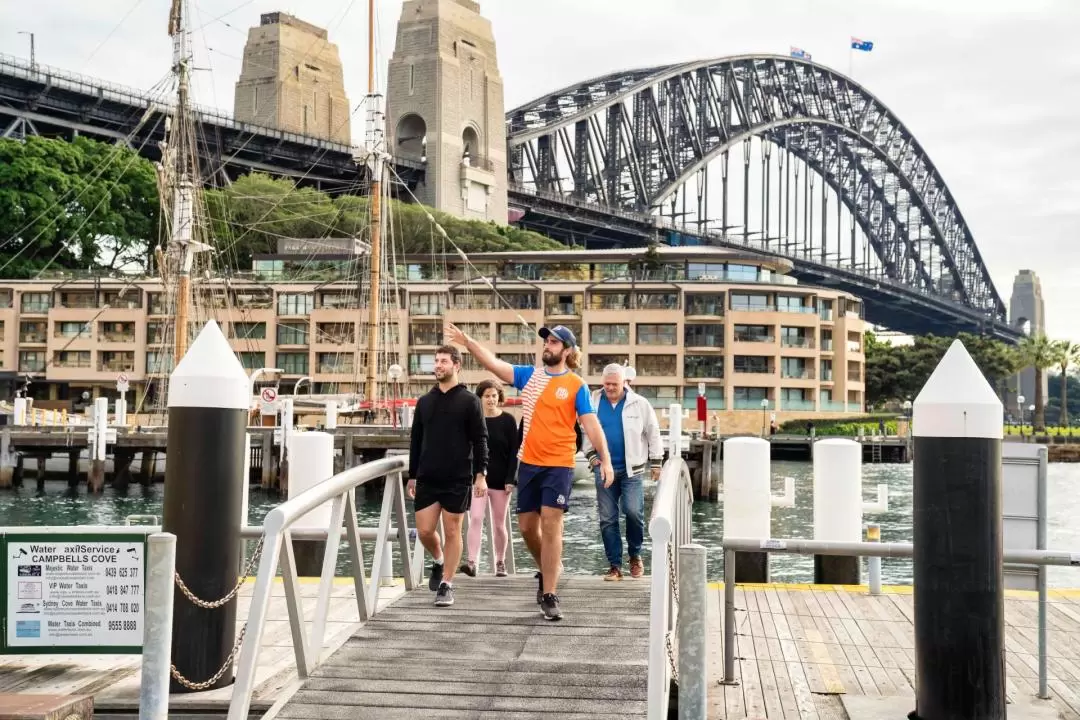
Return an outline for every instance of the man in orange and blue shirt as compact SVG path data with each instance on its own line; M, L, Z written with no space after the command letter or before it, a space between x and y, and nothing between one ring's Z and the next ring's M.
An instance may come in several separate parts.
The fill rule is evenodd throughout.
M521 533L539 568L537 599L546 620L558 620L563 618L556 592L562 561L563 516L569 505L577 447L575 425L579 422L601 461L601 475L606 488L614 482L614 476L605 436L593 409L587 384L571 370L580 367L581 353L573 332L564 326L539 329L539 336L544 340L543 367L514 366L498 358L451 323L446 324L447 341L465 347L486 370L521 391L523 406L523 435L519 456L517 512Z

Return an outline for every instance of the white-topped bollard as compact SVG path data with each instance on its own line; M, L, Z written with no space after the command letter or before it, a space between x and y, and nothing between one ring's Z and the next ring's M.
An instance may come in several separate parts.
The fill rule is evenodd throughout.
M287 496L292 499L321 482L333 476L334 435L323 432L294 433L289 441L288 455L292 468ZM295 539L293 543L298 575L304 577L318 577L321 573L326 541ZM306 514L297 521L295 529L326 530L330 524L332 502L326 502Z
M682 449L682 430L683 410L681 404L670 404L668 415L669 421L669 458L680 457Z
M237 586L241 550L240 517L250 389L250 380L215 320L208 321L171 374L168 387L168 417L167 458L162 530L176 536L176 572L194 597L216 602ZM237 597L212 610L198 606L177 589L172 638L172 665L190 683L202 683L222 672L207 690L225 687L233 682L233 649L236 638ZM174 679L170 687L172 692L192 692L193 688Z
M109 407L109 399L104 397L95 398L93 409L93 442L88 481L89 491L94 492L101 492L104 487Z
M325 428L328 430L332 430L338 428L338 405L336 401L330 400L325 403Z
M876 502L863 501L862 480L862 445L854 440L842 438L830 438L814 442L813 465L814 540L823 541L858 542L862 540L863 514L887 512L887 485L877 485L878 496ZM856 585L861 583L861 559L857 557L822 555L814 555L814 583L822 584Z
M723 441L723 489L724 517L723 534L731 537L766 538L771 537L771 508L770 443L762 438L746 437L734 437ZM735 583L764 583L769 581L769 560L767 552L737 552L735 556Z
M28 424L29 400L24 397L17 397L14 401L14 409L13 424L16 426L24 426Z
M912 719L973 718L1005 719L1006 709L1002 504L1002 472L1003 405L961 342L953 342L913 403L914 454L913 477L913 553L916 707Z

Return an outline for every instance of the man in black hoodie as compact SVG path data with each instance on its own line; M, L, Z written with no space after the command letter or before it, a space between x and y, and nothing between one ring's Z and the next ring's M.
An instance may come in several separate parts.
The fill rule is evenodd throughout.
M487 428L479 398L458 381L461 359L460 351L454 346L443 346L435 352L434 371L438 384L417 402L411 434L408 492L414 500L417 533L423 546L434 558L428 587L436 593L435 606L446 607L454 604L452 579L462 554L462 523L473 495L482 496L487 492L486 478L488 457ZM441 513L445 537L445 558L437 530Z

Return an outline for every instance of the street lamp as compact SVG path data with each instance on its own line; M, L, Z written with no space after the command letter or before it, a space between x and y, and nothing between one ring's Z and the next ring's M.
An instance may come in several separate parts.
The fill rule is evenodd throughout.
M767 412L769 405L769 400L766 398L762 398L761 402L761 406L763 414L762 437L766 437L767 425Z
M395 363L389 366L387 370L387 375L392 385L393 393L393 403L390 411L392 427L397 428L399 384L404 375L404 370L401 365Z
M30 39L30 67L31 71L36 71L37 67L36 63L35 42L35 36L33 32L25 31L18 31L17 34L22 35L28 35Z
M1032 436L1034 439L1035 431L1034 422L1035 406L1034 404L1030 404L1028 408L1030 415L1032 426Z
M906 417L910 420L912 409L912 403L909 399L904 401L903 405L903 409Z

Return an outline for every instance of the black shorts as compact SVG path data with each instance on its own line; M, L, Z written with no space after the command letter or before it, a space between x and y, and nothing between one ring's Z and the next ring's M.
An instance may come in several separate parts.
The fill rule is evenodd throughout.
M418 511L437 503L447 512L456 514L465 513L470 509L473 488L471 483L442 483L429 480L418 480L415 489L414 510Z

